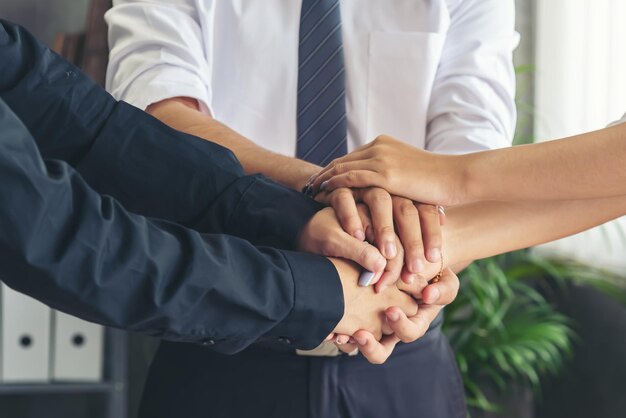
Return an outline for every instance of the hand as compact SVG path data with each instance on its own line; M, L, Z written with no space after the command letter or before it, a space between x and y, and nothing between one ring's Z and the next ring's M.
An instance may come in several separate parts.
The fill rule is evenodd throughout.
M338 344L339 349L347 353L351 352L357 348L372 364L382 364L388 359L398 342L410 343L422 337L444 306L452 302L456 297L459 287L458 277L451 270L446 269L439 282L422 287L420 283L407 287L399 281L399 286L417 298L420 294L426 304L419 304L417 313L412 316L408 316L401 310L395 307L386 308L385 312L387 325L394 334L384 335L380 340L376 335L364 330L357 331L349 338L344 335L333 337L342 343L349 339L355 343Z
M440 260L442 240L440 225L446 220L433 205L416 205L408 199L392 196L381 188L369 188L352 190L347 188L339 188L331 192L319 194L316 199L333 207L344 230L359 240L365 239L376 244L380 252L389 260L385 272L367 269L375 273L372 283L377 283L377 290L394 282L398 276L395 272L402 266L397 261L405 261L410 273L419 274L427 261L435 263ZM365 203L367 207L366 213L357 209L357 201ZM399 242L396 235L396 229L400 238ZM404 258L400 257L404 252Z
M368 270L382 273L387 265L387 261L374 246L347 233L343 230L333 208L324 208L315 214L302 230L298 238L297 250L303 251L330 257L339 257L354 261ZM361 213L365 216L365 212L362 208ZM358 217L359 211L355 208Z
M331 192L341 187L358 188L375 186L382 188L394 195L403 196L412 200L437 205L456 205L464 202L463 193L465 189L462 185L464 179L465 166L463 157L440 155L427 152L387 136L380 136L373 141L345 156L333 161L312 180L313 190Z
M376 339L380 339L383 333L383 329L386 325L385 310L392 307L401 311L409 317L413 317L418 311L417 304L413 297L394 286L389 287L379 293L375 293L374 288L359 286L357 282L359 271L354 264L341 259L331 258L341 280L344 298L344 316L333 331L338 334L352 335L359 330L365 330Z

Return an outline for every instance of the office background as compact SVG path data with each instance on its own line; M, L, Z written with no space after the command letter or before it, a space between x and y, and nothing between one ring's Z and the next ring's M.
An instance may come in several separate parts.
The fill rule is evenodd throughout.
M515 63L518 70L518 119L517 142L529 142L536 138L550 138L601 127L618 116L618 109L626 110L626 66L623 52L626 42L623 21L625 7L623 0L517 0L517 29L521 35L521 42L515 54ZM542 399L525 391L519 396L506 400L519 417L548 418L593 416L600 418L624 417L626 413L626 400L619 403L607 399L606 406L598 405L597 414L591 415L577 405L571 408L561 408L564 403L586 396L586 391L604 390L579 384L580 376L593 380L597 375L590 368L607 369L610 358L601 363L589 363L579 357L586 357L593 348L588 348L579 356L569 360L574 372L550 381ZM74 33L83 30L90 0L0 0L0 17L25 25L50 46L58 32ZM100 417L104 407L101 399L90 395L62 396L51 394L33 398L23 395L0 397L0 418L47 418ZM134 417L147 368L158 341L147 337L128 335L128 408L130 417ZM626 308L610 298L593 290L575 290L580 302L608 310L592 318L577 317L582 336L588 335L586 329L597 328L598 321L612 321L614 331L626 331ZM546 248L547 252L560 254L564 251L573 254L581 247L575 240ZM602 261L609 264L626 252L626 244L612 246L612 259ZM618 386L609 393L626 393L624 379L612 382ZM511 417L510 413L481 413L474 416ZM626 339L618 337L612 342L626 348ZM625 226L609 226L614 231L626 231ZM616 370L625 370L623 357ZM590 55L596 59L595 64L584 58ZM571 86L584 86L584 94L579 90ZM587 241L590 236L583 236L578 240ZM618 259L615 269L621 269ZM606 230L595 234L607 235ZM558 74L571 74L560 78Z

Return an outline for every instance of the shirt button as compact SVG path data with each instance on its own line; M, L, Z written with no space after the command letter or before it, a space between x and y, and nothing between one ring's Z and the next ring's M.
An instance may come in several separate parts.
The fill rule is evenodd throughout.
M200 342L201 345L206 346L213 346L215 344L215 340L213 339L205 339Z
M279 343L287 345L291 345L292 343L291 339L290 339L286 337L279 337L278 340Z

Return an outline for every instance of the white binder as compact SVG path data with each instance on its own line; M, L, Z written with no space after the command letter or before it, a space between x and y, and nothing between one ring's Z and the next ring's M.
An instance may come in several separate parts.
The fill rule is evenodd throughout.
M73 381L94 382L102 380L103 358L103 327L54 310L53 329L52 372L52 379L58 381Z
M50 321L51 317L51 310L45 305L29 297L14 291L4 284L1 284L0 293L1 334L0 353L0 380L5 383L40 382L47 382L49 378Z

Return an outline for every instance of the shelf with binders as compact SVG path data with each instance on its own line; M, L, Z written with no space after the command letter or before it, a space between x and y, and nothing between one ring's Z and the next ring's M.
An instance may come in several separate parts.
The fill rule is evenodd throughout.
M105 327L104 334L103 376L101 381L88 382L72 381L54 381L35 383L10 383L0 382L0 397L25 396L31 398L33 403L38 403L40 399L46 398L51 395L57 397L68 397L67 408L72 410L72 403L70 399L74 396L95 396L102 399L105 403L105 407L98 417L107 418L126 418L128 414L128 378L127 374L128 362L127 336L125 332ZM44 410L46 401L44 401L42 406ZM6 401L1 402L6 406Z

